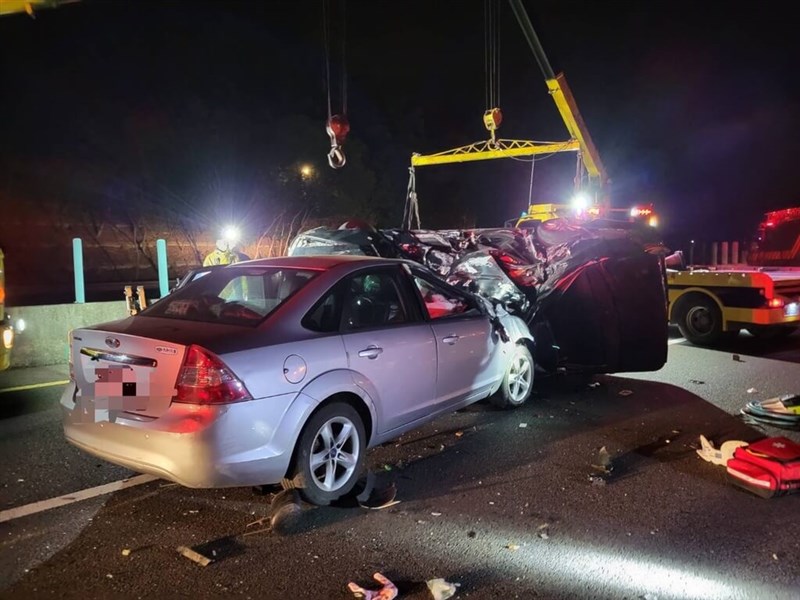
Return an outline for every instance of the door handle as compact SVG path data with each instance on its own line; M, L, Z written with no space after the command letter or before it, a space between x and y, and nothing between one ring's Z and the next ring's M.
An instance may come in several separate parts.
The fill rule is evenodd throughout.
M442 339L443 342L449 345L454 345L460 338L460 336L456 335L450 335L443 338Z
M384 351L381 347L371 346L358 352L358 356L370 359L375 359Z

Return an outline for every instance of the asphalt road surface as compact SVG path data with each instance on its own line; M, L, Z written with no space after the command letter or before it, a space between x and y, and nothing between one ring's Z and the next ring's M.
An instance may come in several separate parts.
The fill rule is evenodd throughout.
M346 586L350 580L373 588L372 573L381 572L399 585L402 598L432 598L424 582L439 577L460 585L457 598L721 598L800 598L800 495L765 500L729 485L723 468L704 462L694 453L700 433L719 443L727 439L755 440L765 435L786 435L800 442L800 433L748 427L735 415L747 401L800 390L800 338L795 336L776 346L743 339L722 350L699 349L672 337L668 365L657 373L599 377L596 386L573 391L561 381L541 382L534 400L521 409L502 413L481 402L372 451L369 460L381 487L394 482L399 503L381 510L339 507L306 508L291 532L278 533L247 525L268 516L274 489L193 490L139 476L126 484L114 483L136 474L87 456L63 442L57 407L61 386L0 394L0 457L0 597L210 597L233 595L248 598L353 599ZM602 445L611 453L615 470L603 485L589 480ZM205 568L177 553L177 546L193 547L216 560ZM44 510L33 503L84 491L87 498ZM93 488L106 484L118 490L99 495Z

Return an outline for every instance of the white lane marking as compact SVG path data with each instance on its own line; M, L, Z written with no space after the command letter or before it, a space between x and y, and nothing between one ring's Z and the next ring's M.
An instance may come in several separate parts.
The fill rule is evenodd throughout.
M668 345L672 345L684 342L685 340L686 342L685 338L675 338L677 339L672 339L668 340Z
M151 475L143 474L129 478L86 489L73 493L17 507L0 512L0 523L12 520L54 508L64 506L76 502L111 493L117 491L155 481L160 478Z
M0 393L5 393L22 391L41 388L68 384L71 381L67 380L63 380L59 381L56 381L41 383L26 385L17 386L8 388L0 389Z

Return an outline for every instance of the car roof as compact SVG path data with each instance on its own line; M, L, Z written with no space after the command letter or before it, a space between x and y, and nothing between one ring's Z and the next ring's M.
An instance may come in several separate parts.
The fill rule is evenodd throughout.
M354 255L312 255L310 256L278 257L259 259L235 263L227 266L234 268L244 266L257 266L322 270L327 270L342 264L348 264L353 265L362 264L366 265L395 264L406 261L398 259L390 259L377 257Z

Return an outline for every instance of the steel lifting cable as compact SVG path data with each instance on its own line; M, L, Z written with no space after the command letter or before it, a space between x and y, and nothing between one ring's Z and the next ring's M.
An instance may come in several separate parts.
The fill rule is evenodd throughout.
M484 36L485 50L485 92L486 110L490 110L498 106L500 101L499 92L499 4L497 0L485 0L484 12L485 24Z
M402 227L409 230L414 228L413 225L416 220L417 229L421 229L421 223L419 215L419 206L415 182L415 169L412 165L409 169L409 177Z
M525 208L526 212L532 203L532 191L534 180L534 172L536 160L533 156L531 162L530 180L529 189L528 204Z
M574 189L575 193L580 192L583 186L583 181L585 177L585 168L581 152L578 152L576 156L576 171L574 181Z
M323 0L323 27L325 51L325 62L326 84L328 118L326 124L326 130L331 143L331 149L328 155L328 161L330 166L335 169L343 167L346 161L342 146L349 132L349 124L347 116L346 58L345 31L346 24L345 0L341 0L342 4L341 18L342 22L341 73L342 77L341 86L341 114L333 114L331 95L331 20L330 0Z
M502 121L502 115L499 104L499 0L484 0L484 42L485 98L486 106L483 119L484 125L491 135L490 146L496 147L496 131Z

